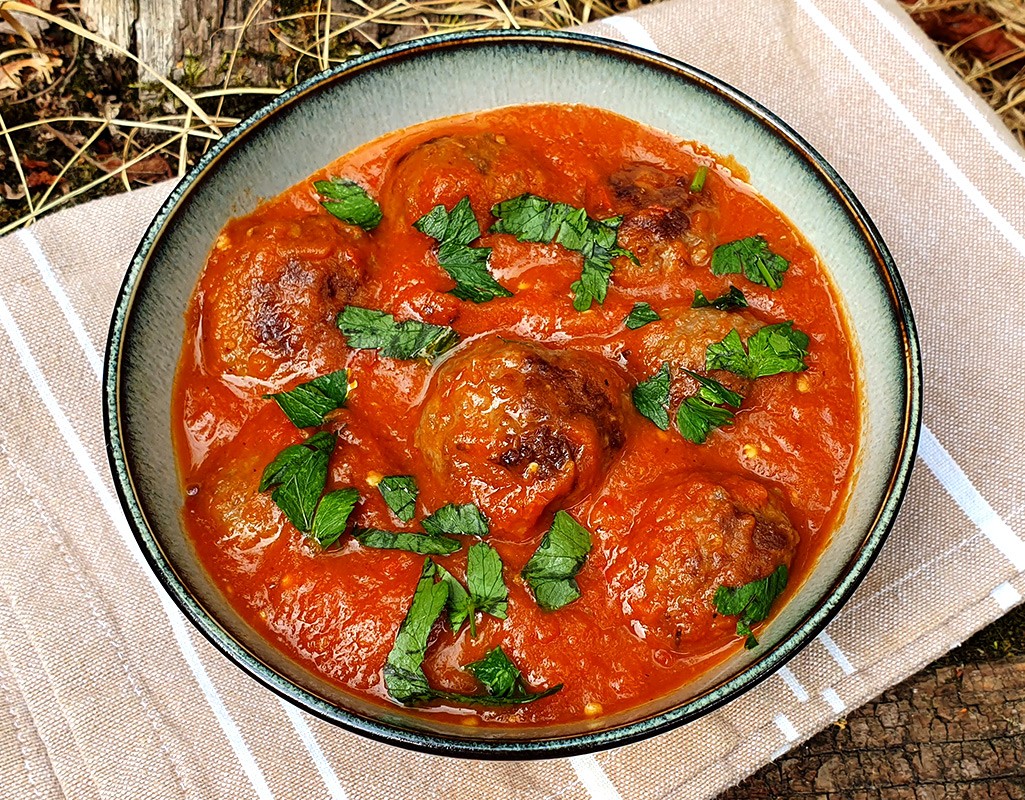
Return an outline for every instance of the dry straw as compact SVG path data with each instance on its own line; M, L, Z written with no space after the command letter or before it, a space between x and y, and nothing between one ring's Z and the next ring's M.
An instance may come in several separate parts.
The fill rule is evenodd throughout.
M224 112L227 98L276 94L285 87L239 85L238 44L230 54L219 88L195 92L157 72L131 53L89 30L68 5L57 15L14 0L0 0L0 17L14 33L17 45L0 54L0 150L6 149L20 186L5 188L18 213L0 216L0 236L64 205L104 193L107 183L118 180L126 190L137 183L132 171L158 155L181 176L199 154L239 120ZM310 0L307 9L269 19L261 14L271 0L259 0L238 28L225 31L240 43L247 32L270 37L294 58L291 82L312 70L324 70L354 55L400 41L434 33L489 28L559 28L580 24L641 4L640 0L379 0L376 6L364 0L352 0L335 9L331 0ZM64 30L76 45L86 43L136 64L140 80L152 83L148 93L167 97L142 119L82 114L53 116L9 126L2 110L8 103L23 102L65 89L62 85L74 67L54 58L36 32L50 24ZM909 11L961 8L986 11L1000 21L993 24L1020 47L1020 52L997 63L985 63L968 55L963 42L948 48L946 56L974 89L991 104L1025 145L1025 13L1022 0L996 0L968 3L945 0L918 0ZM71 154L42 185L34 186L21 153L33 138L44 134L66 143ZM88 152L105 133L122 147L119 159L101 163ZM84 180L74 168L82 164L95 167ZM25 75L36 77L33 84L20 85ZM390 31L387 41L381 39L380 30ZM57 128L75 130L73 138Z

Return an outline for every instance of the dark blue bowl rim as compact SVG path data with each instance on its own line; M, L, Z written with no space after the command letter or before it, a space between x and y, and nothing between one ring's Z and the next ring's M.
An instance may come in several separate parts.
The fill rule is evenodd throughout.
M459 757L507 760L574 756L632 743L678 727L716 709L750 689L775 672L824 629L861 582L892 527L909 482L920 434L922 370L918 337L907 293L891 256L871 218L842 178L809 143L777 116L757 102L712 75L674 59L627 44L571 32L510 30L445 34L410 42L360 57L311 78L281 94L223 136L172 191L152 221L131 262L119 292L110 325L104 364L104 425L109 463L119 500L145 557L165 590L190 621L226 657L273 692L322 719L375 740L422 752ZM346 711L301 688L269 668L214 620L179 578L153 534L138 503L121 432L120 412L121 360L126 325L132 311L135 292L164 230L174 222L176 209L229 148L242 145L248 136L276 113L301 101L303 97L379 64L409 59L436 49L539 45L582 50L639 64L704 87L748 114L799 155L836 197L874 255L881 283L888 294L904 347L903 430L885 495L880 501L872 527L828 591L781 642L739 674L675 708L615 728L559 737L502 740L458 738L412 730Z

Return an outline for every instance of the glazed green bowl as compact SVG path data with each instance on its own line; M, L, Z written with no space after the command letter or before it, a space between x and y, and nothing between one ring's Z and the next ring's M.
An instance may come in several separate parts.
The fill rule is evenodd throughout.
M569 33L506 32L444 36L408 44L355 60L284 93L217 143L171 194L148 229L126 275L113 316L106 355L105 411L110 463L124 509L151 567L186 615L234 664L282 696L324 719L376 739L429 752L481 758L553 757L592 751L646 738L694 719L744 693L774 671L822 630L863 578L891 526L908 481L918 435L920 411L919 351L907 297L891 258L866 212L832 168L797 134L767 110L707 73L636 48ZM388 132L431 119L512 104L535 102L579 103L602 107L682 138L702 141L718 153L731 154L750 170L750 184L788 216L816 248L843 299L860 360L863 395L863 444L846 515L808 579L768 625L756 650L738 652L695 683L626 713L556 727L502 729L472 728L428 720L371 704L331 685L268 645L231 607L199 563L179 521L182 501L171 441L170 397L184 330L184 309L220 227L355 147Z

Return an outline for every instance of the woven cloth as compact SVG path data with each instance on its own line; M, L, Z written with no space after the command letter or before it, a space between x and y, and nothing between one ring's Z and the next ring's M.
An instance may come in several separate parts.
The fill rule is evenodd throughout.
M726 707L674 732L597 756L525 763L454 762L370 742L295 710L242 674L186 623L146 569L113 492L106 465L100 401L101 354L115 294L138 239L168 191L167 185L91 203L50 217L0 241L0 559L0 795L13 798L345 798L375 800L410 798L697 798L715 795L842 715L915 671L1020 601L1025 588L1024 372L1025 244L1025 156L986 108L966 90L894 2L870 0L735 0L726 7L701 0L670 0L587 27L587 31L658 50L716 74L780 114L826 156L864 202L896 257L917 313L925 361L925 423L919 459L897 526L861 587L828 629L778 673Z

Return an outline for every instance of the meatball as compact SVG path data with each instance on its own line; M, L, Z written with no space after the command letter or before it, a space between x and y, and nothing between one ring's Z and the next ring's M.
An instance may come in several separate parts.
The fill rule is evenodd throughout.
M735 632L736 618L718 616L712 599L719 586L736 587L768 576L781 564L790 565L800 538L784 511L777 493L761 482L734 475L689 473L668 478L645 488L623 506L629 509L628 529L610 542L613 557L606 572L612 591L621 599L624 611L638 633L659 646L678 652L705 651L709 640L729 638ZM617 529L608 507L596 511L607 531Z
M387 179L382 194L386 220L390 216L403 227L408 227L438 204L450 207L467 195L475 209L489 209L498 202L529 192L545 194L551 168L547 161L499 134L483 134L443 136L421 144L401 158Z
M633 252L640 264L628 263L617 269L616 280L620 285L630 287L646 287L664 284L666 275L695 266L708 267L715 242L711 228L715 207L710 193L691 193L689 187L692 179L648 164L636 163L623 168L609 176L609 183L618 208L624 217L619 231L617 244Z
M312 366L313 354L338 339L332 323L339 310L350 301L364 279L368 245L367 233L322 214L294 222L264 221L250 227L241 222L231 223L213 247L202 283L202 340L208 368L232 375L266 380L278 377L281 370L299 366Z
M443 364L431 384L415 438L431 470L453 502L475 502L491 522L493 531L516 542L536 535L535 524L546 508L557 501L569 502L598 485L624 443L622 403L627 384L614 365L602 357L588 353L553 349L539 345L491 338L475 342Z

